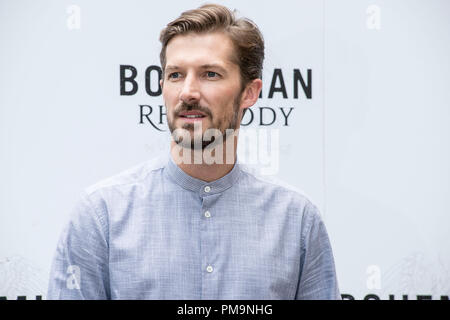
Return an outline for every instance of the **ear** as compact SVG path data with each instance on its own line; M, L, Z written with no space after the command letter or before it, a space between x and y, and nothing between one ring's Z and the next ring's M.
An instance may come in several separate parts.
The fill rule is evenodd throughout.
M246 85L246 87L241 98L241 104L240 108L245 109L250 107L254 105L259 97L262 87L262 80L260 79L254 79Z
M161 89L163 88L163 83L164 83L162 78L159 82Z

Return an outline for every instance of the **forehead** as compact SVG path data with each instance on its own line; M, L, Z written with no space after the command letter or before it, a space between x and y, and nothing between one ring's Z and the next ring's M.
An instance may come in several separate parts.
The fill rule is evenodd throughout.
M234 46L230 38L226 34L219 32L214 32L212 33L190 33L183 35L178 35L170 40L166 48L166 66L170 65L177 66L199 66L207 64L220 64L224 67L229 68L234 68L238 66L234 63Z

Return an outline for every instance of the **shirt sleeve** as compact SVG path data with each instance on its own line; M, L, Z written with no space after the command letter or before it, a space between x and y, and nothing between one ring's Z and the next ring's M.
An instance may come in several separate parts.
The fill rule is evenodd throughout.
M327 232L318 210L315 206L310 203L305 206L302 227L301 246L300 277L296 295L296 300L341 300L341 296L339 291L335 268L334 260L331 246Z
M100 215L86 194L84 194L77 203L59 239L51 268L47 295L47 299L65 299L63 300L75 299L79 300L84 299L94 300L95 299L109 299L108 245L107 234L108 229L105 218Z

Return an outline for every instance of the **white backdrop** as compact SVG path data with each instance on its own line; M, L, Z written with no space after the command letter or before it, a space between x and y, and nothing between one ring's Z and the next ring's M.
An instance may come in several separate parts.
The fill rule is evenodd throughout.
M381 299L421 298L425 295L435 299L450 295L450 93L448 89L450 80L450 1L359 1L231 1L218 1L254 20L262 30L266 43L263 96L253 108L254 118L248 129L279 130L279 166L275 176L301 189L319 206L332 242L341 292L356 299L368 298L370 293ZM147 121L140 123L140 105L152 105L151 120L158 122L162 96L151 97L145 91L145 69L152 65L159 65L159 33L165 24L185 10L200 6L205 1L49 1L22 1L0 0L0 296L8 299L45 297L51 261L60 232L79 194L85 187L167 150L169 134L157 130ZM138 92L132 96L120 95L120 65L133 65L137 71ZM294 97L294 68L307 80L309 68L311 93L309 98L298 83L298 98ZM287 97L279 90L269 97L272 78L277 69L282 73ZM272 125L264 126L259 122L271 123L272 109L277 117ZM153 71L151 89L156 90L157 80ZM286 125L280 108L290 115ZM274 84L281 89L279 75Z

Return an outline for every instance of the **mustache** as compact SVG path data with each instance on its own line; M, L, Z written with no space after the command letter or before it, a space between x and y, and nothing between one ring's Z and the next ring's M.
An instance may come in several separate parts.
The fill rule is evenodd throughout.
M174 110L175 116L176 116L180 115L178 114L184 111L198 111L202 112L211 118L212 118L212 114L210 110L208 108L201 106L198 104L189 104L185 102L183 102Z

